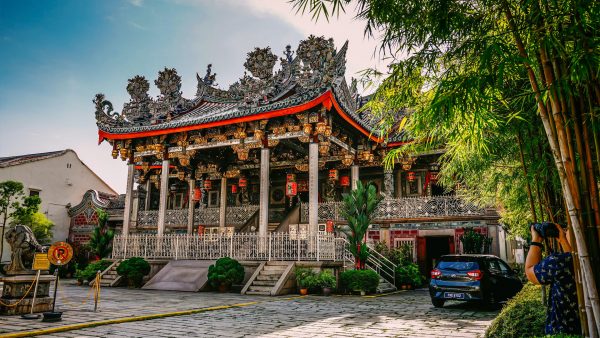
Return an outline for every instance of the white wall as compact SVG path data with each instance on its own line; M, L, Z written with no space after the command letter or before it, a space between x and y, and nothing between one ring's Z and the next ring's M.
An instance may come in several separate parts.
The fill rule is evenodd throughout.
M117 194L114 190L93 173L90 169L81 162L74 151L69 150L63 155L47 159L4 168L0 168L0 182L8 180L23 182L25 196L29 195L29 189L40 190L40 197L42 201L40 208L40 212L44 213L55 225L53 229L53 241L62 241L67 239L70 223L67 206L73 206L79 203L87 190L94 189L103 192ZM10 259L10 250L5 242L4 246L3 261Z

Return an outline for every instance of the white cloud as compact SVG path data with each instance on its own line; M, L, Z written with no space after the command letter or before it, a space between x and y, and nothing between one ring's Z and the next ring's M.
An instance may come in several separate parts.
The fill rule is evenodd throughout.
M143 5L144 0L128 0L128 2L132 5L136 7L142 7Z

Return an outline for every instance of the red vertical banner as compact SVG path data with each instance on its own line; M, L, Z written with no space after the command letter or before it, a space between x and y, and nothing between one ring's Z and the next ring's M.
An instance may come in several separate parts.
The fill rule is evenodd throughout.
M427 258L426 241L426 237L422 237L418 236L417 239L417 262L421 271L421 273L425 274L427 276L429 275L429 271L425 271L427 270Z
M455 240L454 236L450 236L452 237L448 237L449 249L449 253L451 254L455 254Z

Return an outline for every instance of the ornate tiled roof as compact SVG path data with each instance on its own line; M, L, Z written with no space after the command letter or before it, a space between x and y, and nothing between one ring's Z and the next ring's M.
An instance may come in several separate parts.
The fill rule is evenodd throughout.
M143 76L137 76L129 80L127 89L132 98L124 106L121 114L114 112L112 104L104 98L104 94L97 94L95 99L97 124L101 134L125 134L166 130L176 128L209 124L215 122L233 120L302 105L329 93L345 113L368 133L373 133L373 121L364 118L357 112L361 98L357 93L355 84L349 87L344 78L348 41L337 51L334 46L333 39L311 36L300 42L295 57L290 45L283 51L284 57L279 58L279 69L275 71L275 67L278 57L272 53L270 48L257 48L248 54L244 65L246 69L245 75L226 90L216 88L216 75L209 64L204 78L197 75L197 90L196 97L192 99L184 99L180 91L181 79L175 69L165 68L154 82L160 91L160 95L154 100L148 96L149 83Z
M49 152L30 154L14 156L4 157L0 158L0 168L3 168L33 162L42 160L56 157L64 155L67 152L73 150L67 149L65 150L55 151Z
M89 189L84 195L80 203L68 209L68 213L71 217L81 212L85 209L91 206L93 208L107 209L124 208L124 195L115 195L94 190Z

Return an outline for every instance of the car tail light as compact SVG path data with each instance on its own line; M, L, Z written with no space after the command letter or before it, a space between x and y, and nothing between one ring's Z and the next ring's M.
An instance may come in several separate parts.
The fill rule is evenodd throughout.
M431 272L431 277L432 279L436 279L440 277L442 274L442 272L441 271L437 269L433 269Z
M472 279L477 280L481 280L482 276L483 276L483 272L480 270L474 270L467 272L467 275Z

